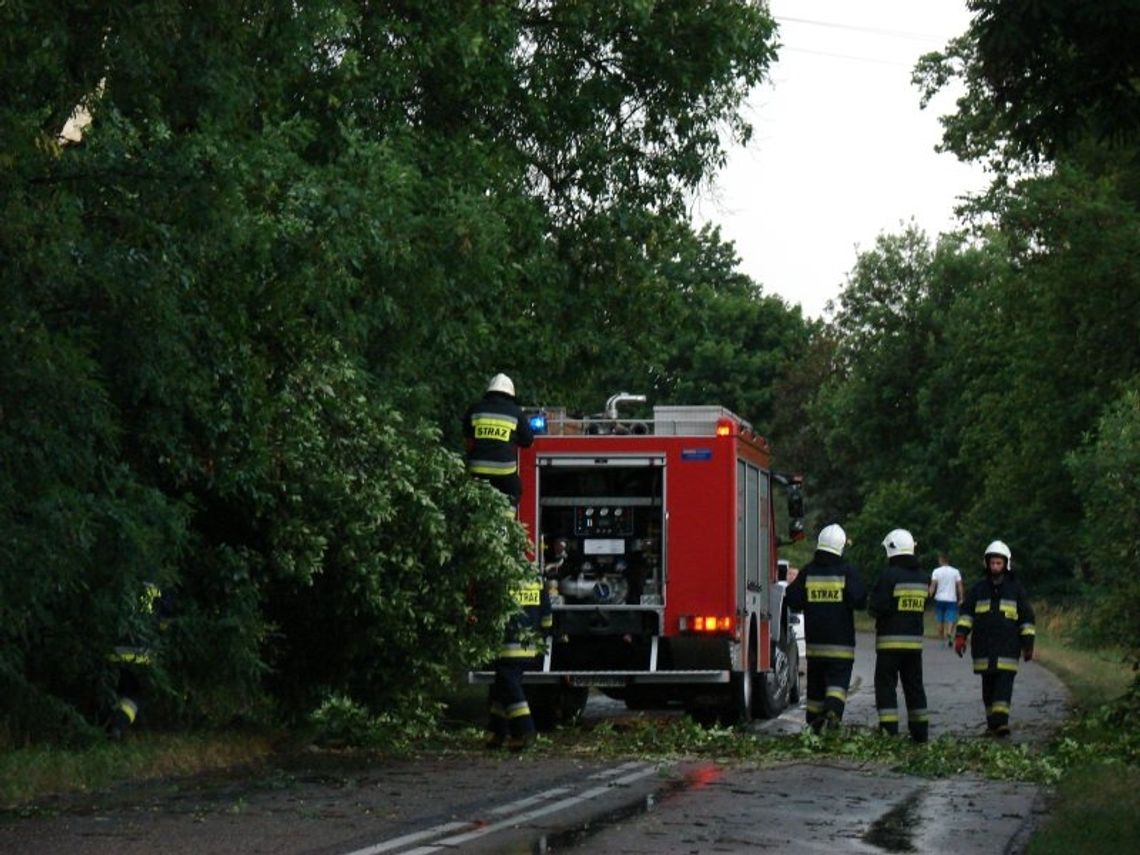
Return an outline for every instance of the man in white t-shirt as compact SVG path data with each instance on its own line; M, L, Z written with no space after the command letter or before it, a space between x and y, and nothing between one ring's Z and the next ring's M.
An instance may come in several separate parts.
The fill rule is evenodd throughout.
M940 640L946 639L949 646L953 645L953 634L958 615L958 607L964 599L964 589L961 575L958 569L950 565L947 554L939 554L939 567L933 570L928 594L934 598L935 619L938 627L938 636Z

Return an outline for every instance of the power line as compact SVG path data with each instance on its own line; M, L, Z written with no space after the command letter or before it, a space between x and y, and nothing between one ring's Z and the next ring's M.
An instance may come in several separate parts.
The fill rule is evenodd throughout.
M851 31L862 32L891 37L922 41L942 42L944 38L936 35L878 28L792 17L774 16L776 21L798 23Z

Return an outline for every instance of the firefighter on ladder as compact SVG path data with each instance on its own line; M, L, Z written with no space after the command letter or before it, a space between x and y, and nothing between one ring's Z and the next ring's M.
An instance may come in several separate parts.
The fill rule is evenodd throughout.
M482 398L467 408L463 418L463 425L467 470L469 474L486 480L506 495L517 508L521 496L521 484L517 469L517 447L530 447L534 437L528 421L515 399L515 384L506 374L498 373L491 379Z
M1003 541L995 540L987 547L984 555L986 577L975 584L966 595L956 629L955 650L962 657L970 634L974 673L981 674L988 735L1005 738L1010 735L1009 718L1014 680L1018 669L1019 655L1029 662L1033 656L1035 636L1034 613L1024 588L1013 574L1011 550Z
M846 532L837 524L830 524L819 532L814 559L802 569L787 590L786 601L789 610L803 612L806 624L807 681L806 722L814 730L838 726L843 715L855 657L854 610L863 608L866 600L866 590L857 570L841 557L847 542Z
M899 712L897 702L897 684L901 680L907 711L908 730L913 741L924 744L928 739L929 719L923 680L922 659L925 605L928 592L926 577L915 556L915 540L906 529L894 529L883 541L889 565L877 582L870 598L868 611L876 622L876 661L874 684L880 731L894 735L899 732Z
M535 725L522 685L522 673L540 656L538 642L541 633L551 627L551 616L548 596L542 582L537 578L524 584L513 593L520 610L508 619L503 642L494 666L494 679L488 694L489 717L485 745L496 749L505 743L513 750L525 749L534 741ZM492 377L482 398L468 407L462 418L468 473L489 482L508 497L516 509L521 496L521 482L517 470L517 448L531 446L533 433L523 411L516 402L514 382L506 374L500 373Z

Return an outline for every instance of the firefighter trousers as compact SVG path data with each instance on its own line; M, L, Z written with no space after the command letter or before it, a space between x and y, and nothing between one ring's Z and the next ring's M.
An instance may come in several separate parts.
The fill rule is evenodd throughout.
M986 710L987 728L994 733L1009 733L1009 718L1014 681L1017 672L1008 670L994 670L981 673L983 701Z
M489 707L488 732L500 740L509 737L525 737L535 732L535 725L523 687L522 678L525 667L533 661L528 658L516 658L502 657L496 660L494 668L494 680L489 690Z
M926 742L929 734L929 718L923 680L922 651L908 652L879 651L877 655L874 678L875 695L880 731L894 735L899 732L899 712L897 700L897 685L901 681L907 712L908 731L915 742Z
M818 731L827 724L837 725L842 719L845 707L848 688L854 664L852 659L809 656L807 660L807 681L806 722L814 730Z
M119 666L114 697L107 716L106 729L109 736L113 739L119 739L126 735L136 720L144 692L144 682L142 670L146 665L121 662Z

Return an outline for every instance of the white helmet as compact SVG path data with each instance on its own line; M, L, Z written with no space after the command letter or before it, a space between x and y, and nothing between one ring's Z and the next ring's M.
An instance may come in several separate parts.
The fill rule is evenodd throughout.
M837 524L829 524L820 531L817 541L817 550L827 552L841 556L847 543L847 537L843 528Z
M515 388L513 382L510 377L503 373L499 373L490 379L486 392L499 392L514 397L515 395Z
M882 543L885 549L888 558L900 555L914 555L916 545L912 534L904 529L895 529L888 533Z
M1003 541L995 540L988 545L984 554L984 560L988 562L988 558L992 555L1000 556L1005 558L1007 570L1011 568L1012 562L1011 550Z

